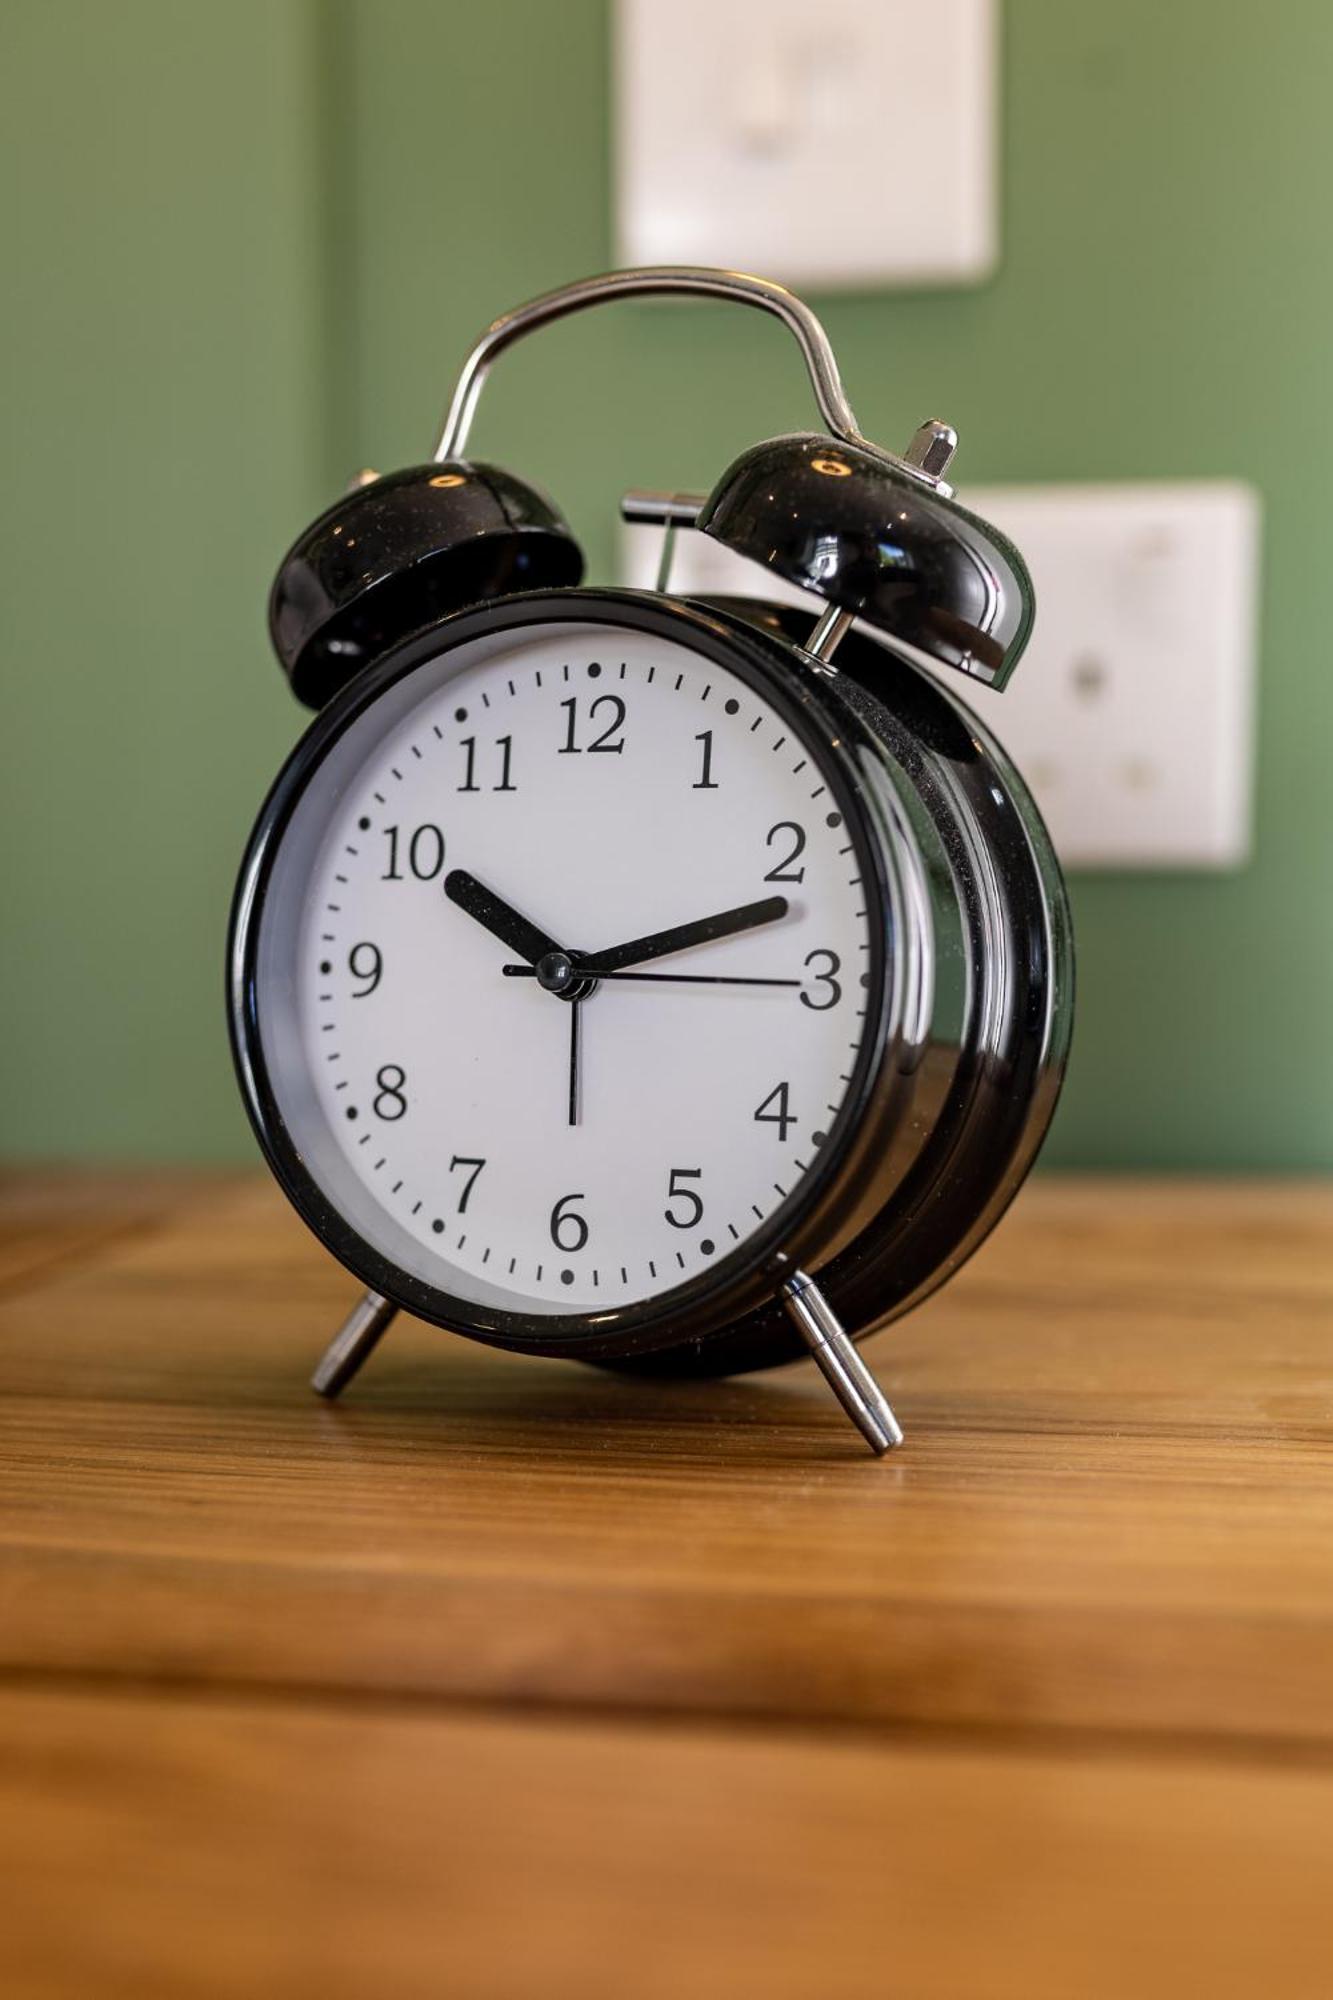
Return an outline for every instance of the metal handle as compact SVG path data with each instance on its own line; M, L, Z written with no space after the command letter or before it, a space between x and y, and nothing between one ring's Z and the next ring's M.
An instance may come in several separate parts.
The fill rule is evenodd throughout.
M618 271L586 279L538 297L495 320L478 339L463 365L434 455L436 463L458 457L464 451L485 379L494 360L507 346L538 327L584 308L624 298L661 295L711 297L746 305L774 314L788 328L801 348L820 413L828 430L845 442L891 458L860 433L842 385L834 353L820 321L804 302L775 282L731 270L667 266Z

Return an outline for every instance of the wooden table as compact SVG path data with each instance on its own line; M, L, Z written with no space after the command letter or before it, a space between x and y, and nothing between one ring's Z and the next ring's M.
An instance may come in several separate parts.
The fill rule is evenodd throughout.
M354 1291L263 1182L159 1178L13 1179L0 1199L0 1991L14 1999L429 1996L676 2000L688 1995L1064 2000L1186 1995L1329 1996L1333 1978L1333 1193L1323 1186L1038 1182L954 1287L872 1347L909 1441L887 1461L866 1455L809 1366L725 1385L659 1386L491 1352L402 1321L340 1407L317 1402L305 1376Z

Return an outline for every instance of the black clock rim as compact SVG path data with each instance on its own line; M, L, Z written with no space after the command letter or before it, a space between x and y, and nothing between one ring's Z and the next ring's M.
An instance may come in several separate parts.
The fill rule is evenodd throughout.
M849 744L864 734L852 713L831 701L815 673L804 673L791 644L740 628L695 603L629 590L565 589L511 594L452 614L398 642L330 701L296 743L260 809L245 852L232 905L227 948L227 1002L231 1051L248 1117L266 1162L289 1202L328 1251L359 1281L420 1319L487 1344L515 1351L596 1360L647 1353L720 1330L771 1298L792 1267L819 1262L829 1246L843 1202L856 1193L846 1185L849 1155L878 1109L886 1116L886 1086L899 1038L887 973L887 933L902 941L904 916L867 814ZM533 1314L486 1306L443 1290L402 1269L349 1223L308 1170L272 1084L259 1026L255 971L267 892L285 830L312 776L346 730L390 687L438 654L495 631L558 622L626 626L690 646L759 691L813 753L841 810L868 888L876 894L869 928L870 978L863 1036L848 1089L819 1154L790 1196L748 1238L684 1283L646 1300L587 1313Z

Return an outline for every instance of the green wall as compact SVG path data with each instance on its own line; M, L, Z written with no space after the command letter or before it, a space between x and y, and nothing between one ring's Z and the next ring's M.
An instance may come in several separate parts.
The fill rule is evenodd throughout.
M16 466L5 486L6 622L3 1143L12 1156L248 1157L220 1021L221 941L231 876L261 792L299 726L264 650L263 593L281 546L353 468L425 457L457 361L477 327L510 302L609 263L606 19L601 0L232 0L221 10L154 0L9 0L1 50L9 324L1 389ZM1332 11L1309 0L1257 11L1206 0L1124 0L1113 10L1054 0L1010 0L1005 9L1004 254L998 278L980 290L819 300L863 425L894 444L927 412L948 415L964 435L963 480L1241 476L1263 493L1266 538L1256 859L1240 874L1076 877L1082 1003L1073 1072L1047 1159L1066 1164L1301 1167L1332 1164L1333 806L1326 768L1333 712L1321 548L1333 402L1329 387ZM593 577L613 574L615 497L625 484L704 484L747 440L807 419L799 364L777 328L717 309L640 306L568 324L504 360L485 404L475 443L553 488L588 543ZM909 199L917 165L897 157L886 133L882 201Z

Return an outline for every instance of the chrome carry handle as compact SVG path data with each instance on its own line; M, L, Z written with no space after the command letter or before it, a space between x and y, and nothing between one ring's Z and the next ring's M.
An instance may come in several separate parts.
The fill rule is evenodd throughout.
M455 459L463 454L490 366L504 349L540 326L589 307L631 297L682 296L716 298L770 312L789 329L801 349L819 411L829 431L845 443L870 452L948 495L942 476L956 447L956 434L949 425L933 422L921 425L903 457L886 451L861 434L843 387L833 350L819 319L804 302L778 283L740 272L705 267L665 266L616 271L580 281L543 295L497 318L479 337L463 364L434 454L435 463Z

